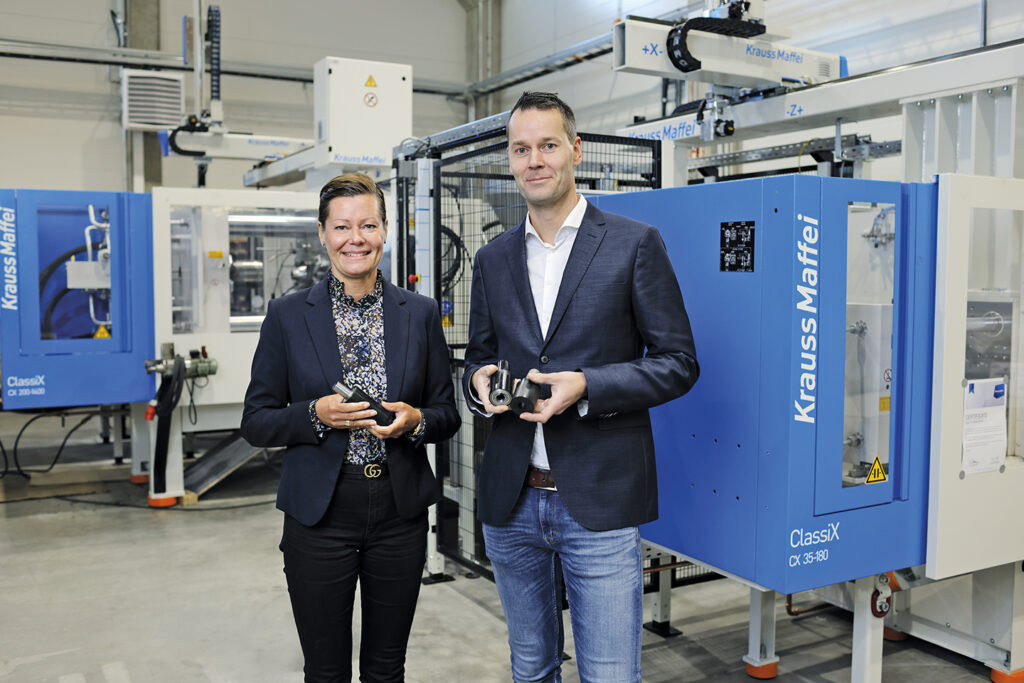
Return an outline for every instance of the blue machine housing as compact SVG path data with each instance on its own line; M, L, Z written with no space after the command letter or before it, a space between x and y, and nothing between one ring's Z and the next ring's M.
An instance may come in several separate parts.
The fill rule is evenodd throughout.
M4 409L27 409L149 401L155 393L155 379L144 371L144 361L152 356L154 347L152 244L152 200L149 194L23 190L0 190L0 256L4 271L4 287L0 313L0 346ZM109 224L109 296L94 296L92 315L89 309L89 292L67 286L66 254L93 239L85 228L90 225L89 206L98 214L105 211ZM102 329L91 319L110 320ZM84 252L73 256L82 260Z
M659 227L680 282L694 334L702 377L687 395L652 411L659 477L660 518L640 529L644 539L780 593L791 593L920 564L925 560L935 267L936 184L912 184L799 176L780 176L595 198L597 206ZM845 343L846 339L848 206L852 201L896 205L889 470L886 482L848 487L842 484ZM723 271L722 223L754 222L752 272Z

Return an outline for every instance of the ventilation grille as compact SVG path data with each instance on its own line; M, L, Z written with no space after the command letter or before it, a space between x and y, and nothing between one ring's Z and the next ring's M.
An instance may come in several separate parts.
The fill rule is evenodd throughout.
M818 75L819 79L828 80L832 78L831 66L830 62L825 59L821 59L818 63Z
M148 71L124 70L122 76L122 124L125 129L134 130L158 130L176 127L182 123L184 115L184 74L172 74Z

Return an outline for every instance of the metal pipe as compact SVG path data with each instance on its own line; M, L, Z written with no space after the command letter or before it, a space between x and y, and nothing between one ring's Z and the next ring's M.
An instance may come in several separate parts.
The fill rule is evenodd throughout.
M979 24L980 46L987 46L987 0L979 0Z
M831 603L823 602L803 608L797 608L793 607L793 594L786 594L785 606L788 616L798 616L829 607Z
M201 119L202 105L202 86L204 65L203 52L203 38L201 28L201 0L193 0L193 22L192 26L193 42L193 78L194 114Z
M0 38L0 57L30 59L111 66L139 67L173 71L191 71L192 67L186 65L181 54L140 49L122 48L97 48L81 46L70 46ZM297 68L223 61L220 75L313 84L312 68ZM461 97L465 90L462 85L429 78L414 78L413 92L451 97Z

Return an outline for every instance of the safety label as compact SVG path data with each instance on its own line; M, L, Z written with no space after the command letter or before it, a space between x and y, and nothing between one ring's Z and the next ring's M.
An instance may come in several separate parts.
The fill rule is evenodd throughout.
M367 80L364 86L365 87L377 87L377 84L372 75L370 75Z
M887 479L887 475L882 465L878 456L876 456L870 469L865 483L867 484L884 483Z
M373 107L377 105L378 101L377 94L369 92L364 95L364 103L369 107Z

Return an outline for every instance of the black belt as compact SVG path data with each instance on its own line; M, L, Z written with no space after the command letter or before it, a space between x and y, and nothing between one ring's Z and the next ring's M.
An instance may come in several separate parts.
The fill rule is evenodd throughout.
M525 482L527 486L538 488L556 488L555 482L552 473L548 470L537 468L531 465L529 466Z
M359 477L369 479L376 479L388 476L389 470L387 463L378 463L377 462L364 464L344 463L342 469L343 476L354 477Z

